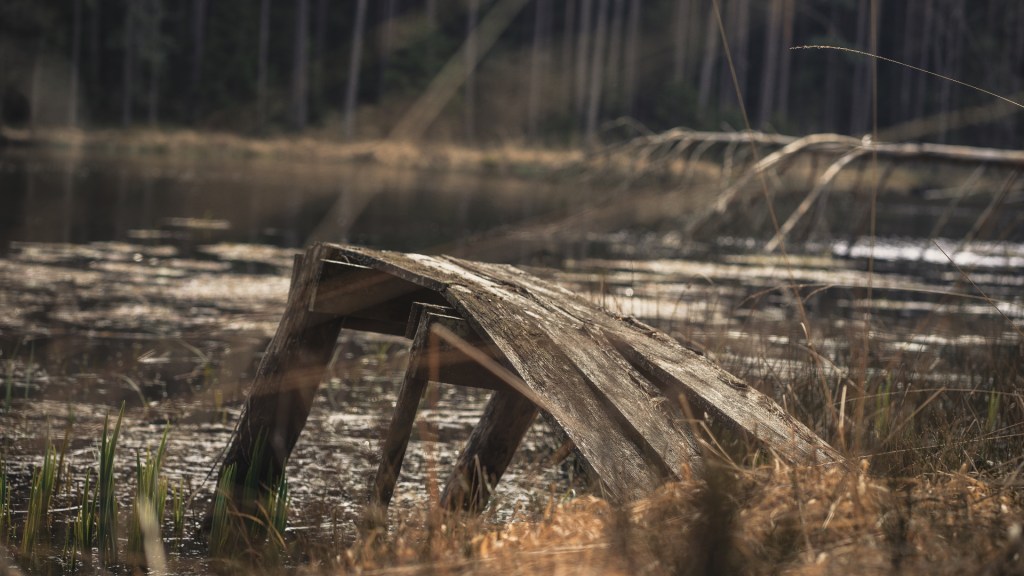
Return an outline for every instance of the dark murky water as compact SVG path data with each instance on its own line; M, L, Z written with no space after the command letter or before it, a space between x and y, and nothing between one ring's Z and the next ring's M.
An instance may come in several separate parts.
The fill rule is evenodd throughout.
M442 173L404 173L372 167L155 159L124 161L109 156L77 157L18 151L0 154L0 365L0 453L21 492L48 442L69 441L70 466L79 475L94 465L103 418L123 401L128 405L121 454L127 507L131 454L156 443L167 421L172 425L165 473L201 494L196 510L212 488L207 477L229 437L244 391L282 311L294 249L319 238L394 249L428 251L440 246L457 247L487 231L582 210L592 196L587 188ZM853 233L811 234L814 240L790 247L790 256L763 255L762 244L737 231L757 228L743 224L711 241L683 240L669 223L656 230L593 233L575 230L571 249L553 256L559 266L534 271L587 293L610 309L652 322L703 350L789 407L799 401L783 383L808 371L808 348L835 362L852 357L863 333L870 333L872 364L897 376L904 363L931 363L935 378L983 391L992 377L969 360L975 352L1019 357L1024 312L1024 237L1018 213L999 214L996 238L961 243L988 204L959 202L948 218L947 236L929 242L936 210L946 199L885 198L875 245ZM288 471L294 502L292 530L319 533L326 541L348 542L375 463L378 438L387 421L408 348L401 338L345 333ZM393 507L396 514L423 505L430 475L445 475L487 398L482 394L440 387L437 405L420 413L436 438L412 443ZM538 423L499 490L497 517L506 517L514 507L535 507L570 488L566 473L540 464L553 447L551 430ZM825 368L837 399L850 369L833 363ZM796 313L794 285L807 312L806 325ZM867 257L873 249L875 274L869 277ZM524 250L521 264L540 260Z

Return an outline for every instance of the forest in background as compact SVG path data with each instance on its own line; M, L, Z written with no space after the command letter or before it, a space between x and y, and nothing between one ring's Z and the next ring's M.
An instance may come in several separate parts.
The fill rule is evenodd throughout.
M438 113L423 122L421 133L437 139L484 142L513 140L546 145L571 145L616 137L608 122L625 116L654 131L676 126L715 130L741 130L744 126L712 0L48 0L4 0L0 5L0 84L3 125L14 127L189 127L257 135L306 130L337 139L385 137L392 133L446 65L457 73ZM860 135L872 130L872 58L838 50L791 50L797 46L825 44L873 52L1014 98L1024 90L1024 2L1013 0L717 0L730 53L753 128L787 133L832 132ZM1019 109L979 92L902 66L879 62L877 125L889 139L912 139L1021 148L1024 122Z

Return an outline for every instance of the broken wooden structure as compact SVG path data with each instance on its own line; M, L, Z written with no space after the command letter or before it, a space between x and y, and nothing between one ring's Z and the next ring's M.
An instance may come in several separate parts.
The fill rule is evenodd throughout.
M442 504L449 509L481 510L539 409L548 413L561 426L600 479L606 495L621 502L641 498L662 483L701 466L701 453L684 413L685 407L723 420L761 440L770 449L786 460L825 463L840 460L836 451L765 396L665 334L633 319L614 316L567 290L508 265L487 264L448 257L397 253L331 244L316 244L296 259L286 311L263 359L222 466L235 464L236 496L251 467L265 487L276 482L306 420L316 391L343 328L406 336L412 340L409 363L386 437L382 439L379 466L368 503L384 510L391 498L411 434L418 404L429 381L494 390L443 491ZM262 462L252 462L253 453L269 454Z

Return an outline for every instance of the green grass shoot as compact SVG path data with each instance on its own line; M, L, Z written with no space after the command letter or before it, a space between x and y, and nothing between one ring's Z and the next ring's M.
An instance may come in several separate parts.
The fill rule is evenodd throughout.
M100 449L100 463L98 505L99 510L97 528L99 550L101 562L106 566L117 562L117 502L114 491L115 472L114 463L116 447L124 412L123 402L113 431L109 430L109 418L105 417L104 422L104 429Z
M55 484L56 474L57 450L51 445L46 452L42 466L33 472L30 498L26 521L24 527L21 545L21 552L23 557L29 559L33 558L36 552L36 545L38 538L47 536L49 521L49 507Z
M214 500L211 528L209 538L209 552L211 556L218 557L227 555L231 549L233 527L231 525L231 497L234 485L235 465L231 464L226 467L218 484Z
M68 556L71 571L75 571L79 557L86 558L91 557L93 542L95 538L97 509L96 505L95 488L92 482L92 470L87 470L81 494L79 499L80 505L69 534L70 543L67 547L66 555Z
M172 504L172 534L180 542L184 537L186 502L184 480L179 480L179 482L173 491Z
M284 536L287 524L287 519L290 497L287 479L283 474L281 479L274 490L268 492L259 505L262 525L266 530L266 536L275 548L283 550L286 546Z
M160 477L160 473L165 454L170 426L165 429L158 449L155 455L148 449L144 463L140 455L136 454L136 469L137 491L133 504L128 535L128 552L136 564L143 564L146 554L145 547L147 540L160 542L160 526L163 520L168 487L166 479Z

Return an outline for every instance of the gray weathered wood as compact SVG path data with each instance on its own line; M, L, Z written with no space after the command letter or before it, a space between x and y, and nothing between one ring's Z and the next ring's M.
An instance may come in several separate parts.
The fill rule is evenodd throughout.
M450 508L482 509L539 409L552 415L601 479L605 494L620 501L644 497L665 480L680 477L684 468L701 469L701 453L685 418L683 400L764 442L770 450L791 461L827 463L841 460L837 452L765 396L666 335L633 319L615 316L563 288L509 266L321 243L311 248L296 269L286 314L265 356L226 460L242 464L241 479L259 432L266 434L273 447L273 458L261 478L276 480L308 413L312 396L342 325L414 337L409 365L370 497L373 508L384 509L393 492L424 386L430 380L495 389L445 488L441 503ZM469 347L435 338L433 324Z
M537 408L531 401L513 390L498 390L491 397L480 420L471 434L447 482L441 497L441 506L449 510L480 511L485 507L493 491L509 464L515 452L536 416Z
M233 435L220 469L220 476L228 465L235 465L235 486L236 500L243 511L256 503L242 503L239 497L251 467L257 467L253 475L264 490L275 484L283 473L284 465L294 446L309 414L315 394L335 347L343 320L337 316L312 312L308 308L319 279L320 266L316 265L335 249L324 245L315 245L296 261L286 308L276 333L264 355L243 409L241 420ZM253 456L262 452L261 461L255 462Z
M610 494L627 499L648 491L651 485L677 473L683 463L700 466L696 449L678 408L679 394L768 444L770 448L786 458L824 462L839 460L839 454L760 392L747 388L730 374L661 333L638 322L614 316L571 293L510 266L488 265L449 258L391 253L337 245L338 257L385 271L416 284L438 290L482 336L489 337L543 405L565 429L606 484ZM644 472L625 472L633 467L642 467Z

